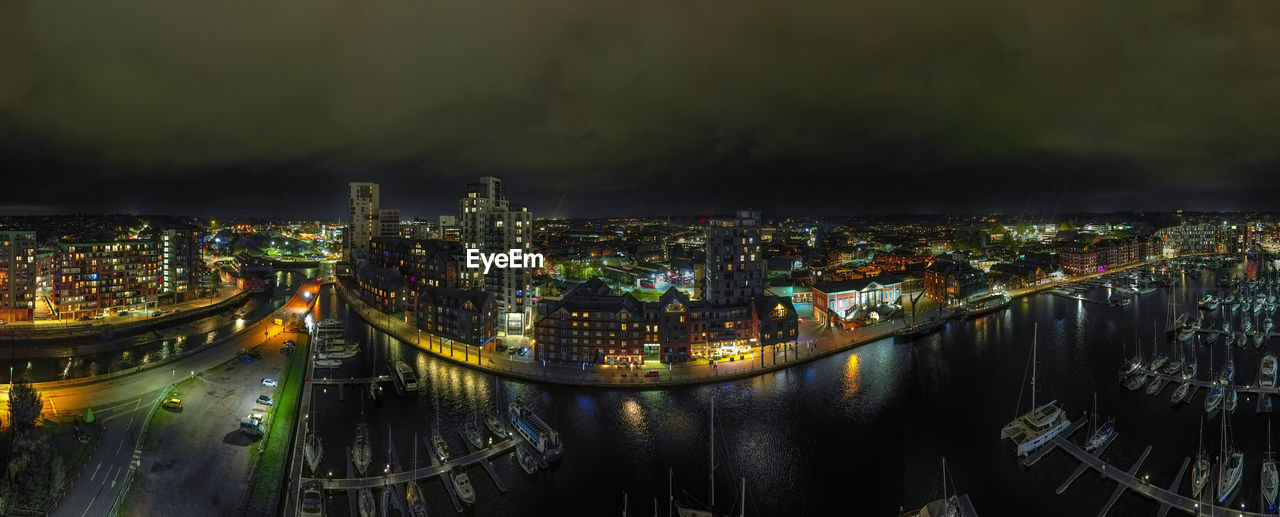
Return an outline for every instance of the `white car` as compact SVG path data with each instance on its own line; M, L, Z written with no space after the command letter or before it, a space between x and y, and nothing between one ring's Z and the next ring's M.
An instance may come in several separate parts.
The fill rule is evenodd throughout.
M275 379L269 378L265 378L261 381L263 386L271 387L275 387L277 386L277 382Z
M266 395L262 395L258 397L256 403L263 405L270 406L274 403L271 397Z

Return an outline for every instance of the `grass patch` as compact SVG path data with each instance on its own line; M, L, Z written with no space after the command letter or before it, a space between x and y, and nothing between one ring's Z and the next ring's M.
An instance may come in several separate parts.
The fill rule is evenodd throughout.
M157 408L147 425L146 436L141 445L142 450L152 450L158 448L163 442L166 435L164 428L179 414L163 408ZM177 384L170 392L162 394L162 397L177 396L182 399L183 394L195 389L204 382L200 377L192 377Z
M268 504L279 490L280 482L287 465L290 448L290 440L301 397L305 371L305 362L309 350L304 337L292 353L282 376L280 386L267 428L266 436L250 450L250 460L254 470L251 477L250 496L250 504Z

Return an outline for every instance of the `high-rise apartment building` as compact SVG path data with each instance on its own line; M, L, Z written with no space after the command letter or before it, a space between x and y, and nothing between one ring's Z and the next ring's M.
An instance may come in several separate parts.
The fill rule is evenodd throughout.
M161 243L162 265L160 292L173 296L173 301L178 302L197 298L200 285L200 272L203 266L200 254L200 233L188 228L164 229L160 234Z
M36 254L36 237L34 231L1 231L0 236L0 321L25 321L31 319L36 297L36 279L37 275Z
M370 239L379 233L378 221L380 206L379 185L375 183L363 182L350 182L349 187L349 225L345 234L346 238L346 247L348 254L353 250L359 250L368 251Z
M380 208L377 213L377 231L373 237L401 237L400 213L399 209L394 209Z
M531 247L532 215L526 206L510 204L502 188L501 180L495 177L485 176L479 182L468 184L466 193L459 203L460 241L464 249L477 249L481 253L506 253L510 250L518 249L527 254ZM532 274L528 268L500 268L494 267L486 274L480 269L464 270L464 285L470 288L483 290L494 294L497 300L502 330L511 333L522 332L529 321L532 309L531 292Z
M761 244L761 217L758 211L739 211L734 218L713 218L708 221L705 242L706 258L703 297L714 306L745 305L753 298L764 294L765 264Z

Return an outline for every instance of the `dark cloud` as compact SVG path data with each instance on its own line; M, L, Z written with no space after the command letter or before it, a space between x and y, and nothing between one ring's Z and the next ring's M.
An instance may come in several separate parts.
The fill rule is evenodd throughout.
M23 178L0 201L5 206L89 204L102 209L137 207L338 215L344 181L375 177L400 187L388 197L413 215L450 211L464 179L484 172L507 176L535 208L550 213L566 191L566 216L631 210L695 212L751 204L773 210L1017 210L1049 185L1063 185L1065 209L1112 209L1132 206L1225 208L1269 202L1280 131L1279 3L1086 2L802 0L684 1L491 0L483 2L354 2L321 0L271 2L41 1L0 3L0 138L0 165ZM47 180L52 175L87 190L73 195ZM288 179L296 185L273 190L262 178ZM1069 182L1037 178L1048 173L1075 178Z

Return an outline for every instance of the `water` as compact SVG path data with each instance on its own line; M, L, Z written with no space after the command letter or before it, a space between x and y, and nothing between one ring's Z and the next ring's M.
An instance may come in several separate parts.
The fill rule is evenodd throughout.
M315 274L315 270L278 271L269 284L274 288L269 294L251 297L233 311L224 311L189 322L152 332L116 339L110 345L111 350L97 353L76 353L75 340L69 340L61 346L44 346L23 351L21 343L14 359L10 359L8 351L0 351L0 372L12 368L17 378L30 382L47 382L99 375L160 361L226 337L238 330L237 313L247 322L264 317L287 300L302 282Z
M414 365L427 388L404 398L389 390L379 406L348 390L343 401L333 387L317 393L319 430L326 447L324 469L345 475L343 448L350 444L356 421L370 423L377 471L385 464L388 428L405 468L412 461L414 433L428 437L437 420L455 455L466 449L456 430L474 414L494 410L495 394L531 406L559 431L566 446L565 458L549 471L527 477L508 454L494 463L509 491L501 495L481 468L468 470L479 495L475 515L543 515L570 509L573 514L619 514L624 491L629 495L633 515L651 515L655 498L666 504L669 468L674 474L677 497L707 500L708 408L712 392L716 401L717 506L729 512L738 499L738 478L747 478L747 515L895 515L900 506L918 506L941 492L940 457L947 456L953 486L970 495L980 515L1084 515L1097 513L1116 486L1094 474L1083 474L1062 497L1053 491L1079 463L1058 450L1026 469L998 430L1016 414L1035 327L1039 323L1040 401L1056 398L1074 419L1084 415L1096 391L1102 413L1115 418L1119 435L1103 458L1126 470L1148 444L1155 447L1139 471L1167 488L1184 458L1195 454L1205 391L1199 389L1191 403L1170 407L1171 384L1155 397L1129 391L1115 381L1121 359L1133 354L1136 330L1149 359L1159 321L1159 340L1167 354L1169 339L1163 334L1169 303L1167 290L1145 295L1124 309L1040 294L1015 300L1008 310L978 319L952 321L942 332L905 344L887 338L825 359L741 381L653 391L587 389L505 380L436 359L370 329L325 289L319 304L325 316L345 320L349 338L380 347L376 366L368 348L334 375L363 377L386 372L387 353ZM1260 456L1266 442L1266 418L1254 413L1256 400L1242 396L1231 422L1235 439L1246 455L1246 470L1234 504L1258 508ZM1205 272L1172 289L1173 299L1189 312L1207 288L1216 290L1213 273ZM1250 346L1234 349L1239 383L1255 378L1261 353ZM423 481L432 515L454 513L439 478ZM1113 515L1153 514L1158 505L1127 492L1114 507ZM1219 449L1220 420L1205 425L1205 449ZM347 515L346 497L335 493L328 502L331 515ZM1201 378L1209 377L1209 347L1198 345ZM1215 346L1215 369L1222 364L1221 342ZM1178 491L1189 491L1189 468ZM1106 290L1096 288L1088 296L1103 299ZM429 454L419 440L419 457Z

